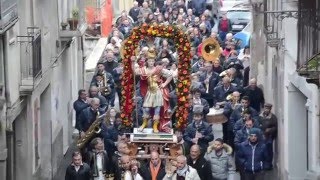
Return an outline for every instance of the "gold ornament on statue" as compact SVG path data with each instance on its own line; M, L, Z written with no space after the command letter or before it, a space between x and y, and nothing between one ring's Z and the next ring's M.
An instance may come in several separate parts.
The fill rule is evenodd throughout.
M221 51L220 46L216 39L215 39L211 37L206 39L205 39L203 43L202 42L202 46L201 50L203 59L207 61L218 61L216 60L220 57Z

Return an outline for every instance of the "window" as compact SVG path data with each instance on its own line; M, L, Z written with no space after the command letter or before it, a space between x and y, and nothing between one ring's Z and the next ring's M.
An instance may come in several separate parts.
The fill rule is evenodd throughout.
M300 0L299 3L299 8L298 31L298 63L297 61L298 68L306 64L307 60L314 56L315 55L320 52L320 23L318 19L319 19L320 15L320 5L319 1L313 0L306 1Z
M33 42L32 51L33 49L32 58L32 69L33 77L36 77L40 75L41 73L42 65L41 60L42 62L41 53L41 35L39 35L33 40L32 44Z

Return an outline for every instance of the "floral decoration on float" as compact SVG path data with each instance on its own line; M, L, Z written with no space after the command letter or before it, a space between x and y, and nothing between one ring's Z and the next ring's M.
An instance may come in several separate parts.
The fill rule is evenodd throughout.
M191 53L190 55L191 46L190 42L186 33L181 29L177 26L152 24L143 24L140 26L134 28L128 38L123 42L122 46L122 52L123 72L121 80L122 89L121 92L122 97L121 104L121 111L122 127L131 129L133 126L133 119L132 114L134 110L135 106L135 102L133 98L135 97L134 74L131 57L135 56L136 49L138 49L139 41L147 37L158 37L172 39L174 40L175 45L178 55L178 78L176 91L177 95L177 100L176 121L174 125L174 128L180 131L184 130L186 127L188 122L189 102L188 98L190 90L191 82Z

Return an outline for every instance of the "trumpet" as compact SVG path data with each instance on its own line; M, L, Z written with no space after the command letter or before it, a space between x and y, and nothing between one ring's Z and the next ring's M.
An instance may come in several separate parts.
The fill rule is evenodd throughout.
M100 90L101 95L106 96L107 96L111 93L111 89L109 83L108 85L109 77L108 79L104 73L102 76L103 80L101 81L103 82L102 85L99 90Z

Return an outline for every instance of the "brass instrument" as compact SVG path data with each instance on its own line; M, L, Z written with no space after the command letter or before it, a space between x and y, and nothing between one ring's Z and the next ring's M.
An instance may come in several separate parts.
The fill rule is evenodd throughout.
M207 61L218 61L221 53L222 53L220 46L216 39L210 37L206 39L205 39L203 43L202 42L202 46L201 50L203 59Z
M108 96L111 92L112 91L109 84L108 85L109 78L107 78L105 74L102 74L102 78L103 78L102 82L102 86L100 87L99 88L101 95L106 96Z
M96 120L91 124L89 128L85 133L84 137L79 137L78 141L77 139L77 144L76 144L79 149L82 149L87 142L92 139L93 135L98 134L102 131L101 130L100 126L103 121L104 118L106 114L100 115L98 110L97 113Z
M227 101L231 101L232 105L232 109L234 109L242 104L240 103L234 99L233 95L231 94L233 93L229 94L226 98Z

